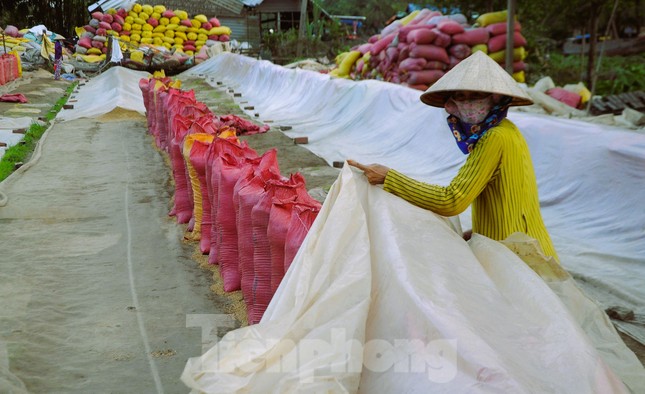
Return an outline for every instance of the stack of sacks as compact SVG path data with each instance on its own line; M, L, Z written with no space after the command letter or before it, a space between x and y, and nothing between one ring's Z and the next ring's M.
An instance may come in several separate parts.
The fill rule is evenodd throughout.
M486 28L490 34L490 38L487 44L488 55L503 67L505 67L506 55L507 25L507 11L502 11L484 14L477 18L476 23L481 26ZM525 47L527 43L521 32L521 26L518 20L514 21L513 41L514 45L513 56L513 76L516 81L521 82L525 82L525 75L526 65L523 60L527 57Z
M104 13L100 12L92 12L92 18L88 24L78 30L80 39L76 48L77 53L84 55L89 54L99 55L107 53L105 44L107 36L115 36L124 42L130 42L136 45L151 46L161 49L172 50L176 53L191 56L198 53L202 47L211 47L217 42L226 42L230 40L231 31L230 27L222 26L216 17L208 18L204 15L196 15L191 18L185 10L170 10L162 5L148 5L134 4L130 10L123 8L117 10L111 9ZM136 50L131 52L131 60L143 62L143 51Z
M31 40L23 37L23 33L25 30L21 31L16 27L12 25L7 25L4 29L0 29L0 31L4 30L3 35L4 35L2 43L4 45L0 45L0 53L5 53L6 48L6 53L15 52L20 53L24 52L27 48L23 44L27 43Z
M465 16L461 14L446 16L437 11L424 9L412 13L400 20L396 21L384 28L380 34L372 36L367 43L354 47L351 51L338 55L336 59L337 67L329 73L333 76L358 80L363 79L377 79L406 85L421 90L425 90L448 71L475 51L479 50L489 53L489 40L494 36L493 48L498 50L491 54L495 56L504 55L497 48L502 38L505 46L505 28L500 30L500 25L490 26L498 19L488 16L495 14L506 15L506 12L485 14L480 17L475 25L470 27ZM516 66L521 69L514 76L516 80L523 82L525 65L521 61L526 55L524 48L525 42L518 29L515 44L518 49L518 61Z
M274 148L260 156L244 142L238 140L239 135L266 132L269 127L256 125L235 115L215 116L205 104L196 100L194 91L182 91L177 83L166 77L154 77L138 81L145 104L149 132L154 138L156 147L169 153L175 185L174 203L170 213L180 223L188 223L187 238L199 242L200 252L208 254L209 264L219 264L225 291L242 290L247 307L249 323L257 323L261 318L321 207L320 203L311 197L306 190L304 177L298 173L286 178L280 175L277 160L277 153Z

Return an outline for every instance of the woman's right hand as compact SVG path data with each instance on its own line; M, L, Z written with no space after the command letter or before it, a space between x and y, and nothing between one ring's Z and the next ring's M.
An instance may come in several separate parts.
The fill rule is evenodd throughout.
M390 169L387 167L380 164L374 164L364 165L357 162L353 160L347 160L348 164L357 168L363 171L369 182L371 185L383 184L388 173Z

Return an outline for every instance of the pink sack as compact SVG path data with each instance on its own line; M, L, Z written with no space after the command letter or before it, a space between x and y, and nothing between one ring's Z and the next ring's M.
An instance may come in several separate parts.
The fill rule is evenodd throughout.
M484 28L475 28L467 30L463 33L452 36L452 44L465 44L471 46L482 44L487 44L489 37L489 32Z
M99 21L99 28L102 28L106 30L111 30L111 24L106 22L101 21L100 23Z
M506 49L506 44L507 34L493 36L489 39L488 44L488 49L489 53L497 52ZM527 42L520 32L515 31L513 35L513 47L516 48L526 46Z
M427 60L433 60L440 61L446 64L450 63L449 62L449 57L446 51L446 49L435 45L420 45L412 44L410 47L410 57L415 58L423 58Z
M555 87L550 89L546 91L546 94L567 105L574 108L577 108L581 101L581 96L574 92L569 91L559 87Z
M428 28L419 28L409 32L407 36L407 40L409 43L424 44L432 44L434 41L437 35L432 29Z
M92 40L88 37L84 37L80 39L79 40L77 44L82 47L89 49L92 48Z
M210 197L208 194L206 182L206 158L211 142L196 140L193 145L189 153L189 161L196 174L199 185L198 189L193 188L193 193L199 192L199 198L194 198L194 204L198 204L201 206L194 205L193 210L195 214L195 226L193 233L199 236L200 246L200 250L202 254L208 254L210 248L211 218L210 207L211 209Z
M373 45L370 50L371 55L374 56L378 55L378 54L391 44L396 35L396 33L392 33L380 39L376 42Z
M429 70L445 70L448 66L447 64L439 61L427 61L425 67L424 65L424 69Z
M449 49L449 54L460 60L462 60L471 55L472 52L471 47L465 44L455 44L457 45L452 45Z
M430 85L435 82L445 74L445 72L441 70L424 70L422 71L413 71L409 73L408 84L412 85L423 84Z
M188 133L192 120L179 116L175 116L172 123L173 135L169 148L169 154L171 162L173 179L175 184L174 203L171 213L176 217L177 223L181 224L188 223L192 216L192 200L190 195L192 192L189 187L186 167L181 148L183 145L183 139Z
M422 70L425 66L427 62L424 58L407 58L400 62L399 69L401 72L418 71Z
M107 23L110 24L114 21L114 19L112 15L107 13L103 15L101 19L102 21Z
M450 45L452 41L451 36L440 31L440 30L436 28L432 30L435 32L436 36L434 41L433 44L440 47L446 48Z
M465 30L463 26L457 22L453 20L444 20L440 22L439 22L437 26L438 29L442 32L449 35L453 35L463 33Z
M219 19L215 17L209 19L209 23L211 23L213 27L220 27L221 25Z
M507 31L507 23L505 22L498 22L500 23L496 23L486 26L486 28L489 32L491 36L501 35L503 34L505 35ZM514 26L514 30L519 32L520 30L521 32L521 26L519 22L515 20Z

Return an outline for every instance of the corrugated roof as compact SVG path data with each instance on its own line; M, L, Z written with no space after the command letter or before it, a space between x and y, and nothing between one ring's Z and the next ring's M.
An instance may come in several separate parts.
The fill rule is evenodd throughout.
M122 8L128 8L138 2L135 0L100 0L88 6L88 12L92 12L99 7L103 10L106 11L111 8L117 9Z

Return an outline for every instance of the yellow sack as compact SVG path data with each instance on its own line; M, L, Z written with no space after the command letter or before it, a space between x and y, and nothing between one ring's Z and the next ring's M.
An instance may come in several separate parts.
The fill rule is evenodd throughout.
M165 17L163 17L159 19L160 26L161 25L165 26L170 24L170 19Z
M188 32L190 33L186 34L188 40L197 40L197 35L196 33Z
M194 16L194 19L200 22L201 23L206 23L208 22L208 18L204 15L203 14L199 14L199 15Z
M420 13L420 10L416 10L414 11L405 17L400 20L400 21L402 25L403 26L407 25L410 22Z
M141 37L144 38L152 38L152 34L154 34L150 31L144 31L141 33Z
M142 5L135 3L132 8L131 12L140 13L142 10Z
M507 10L495 12L486 13L481 15L476 19L476 23L481 27L485 27L495 23L506 22L507 18Z
M143 63L144 55L144 53L140 51L136 50L131 52L130 57L131 60L141 63Z
M478 45L474 45L471 49L472 53L476 52L477 51L481 51L486 54L488 54L488 46L485 44L476 44Z
M215 27L211 29L210 30L208 35L231 35L231 30L229 27L223 26L219 26L221 27Z
M161 79L166 77L165 72L166 71L162 69L162 70L155 71L153 74L153 78Z
M179 24L181 20L182 19L178 19L180 18L176 16L170 18L170 24L176 25L180 25Z
M166 31L167 27L164 25L157 25L153 30L153 32L158 33L164 33Z
M127 16L124 21L125 23L130 24L130 25L134 23L134 17L130 16Z
M525 60L527 53L524 47L519 47L514 49L513 54L513 60L516 61ZM501 51L490 53L489 56L498 63L505 62L505 50L501 50Z
M146 21L150 18L150 14L149 14L145 12L141 12L140 14L139 12L139 18L145 21Z
M87 31L83 28L85 27L75 27L75 32L78 37L80 37Z
M519 83L524 83L525 81L525 73L523 70L515 73L513 73L512 77Z
M197 39L197 40L201 41L205 41L208 40L208 36L205 34L198 34Z
M141 7L141 11L139 12L143 12L149 15L153 13L154 12L154 8L150 5L146 4Z
M339 76L345 76L349 75L351 68L355 63L362 55L360 51L351 51L344 57L338 68L338 72Z
M188 134L185 138L183 149L183 155L188 172L193 193L193 200L194 204L193 209L193 214L195 222L192 234L194 239L201 239L201 229L203 214L202 203L203 203L200 184L197 173L190 161L190 153L195 142L198 141L205 144L209 144L212 143L215 137L212 135L204 133Z
M180 10L175 10L174 12L176 16L177 17L181 20L188 19L188 14L186 11Z
M100 62L105 59L105 55L77 55L81 57L81 59L87 63L95 63Z
M162 5L155 5L153 8L153 12L161 14L166 11L166 7Z

